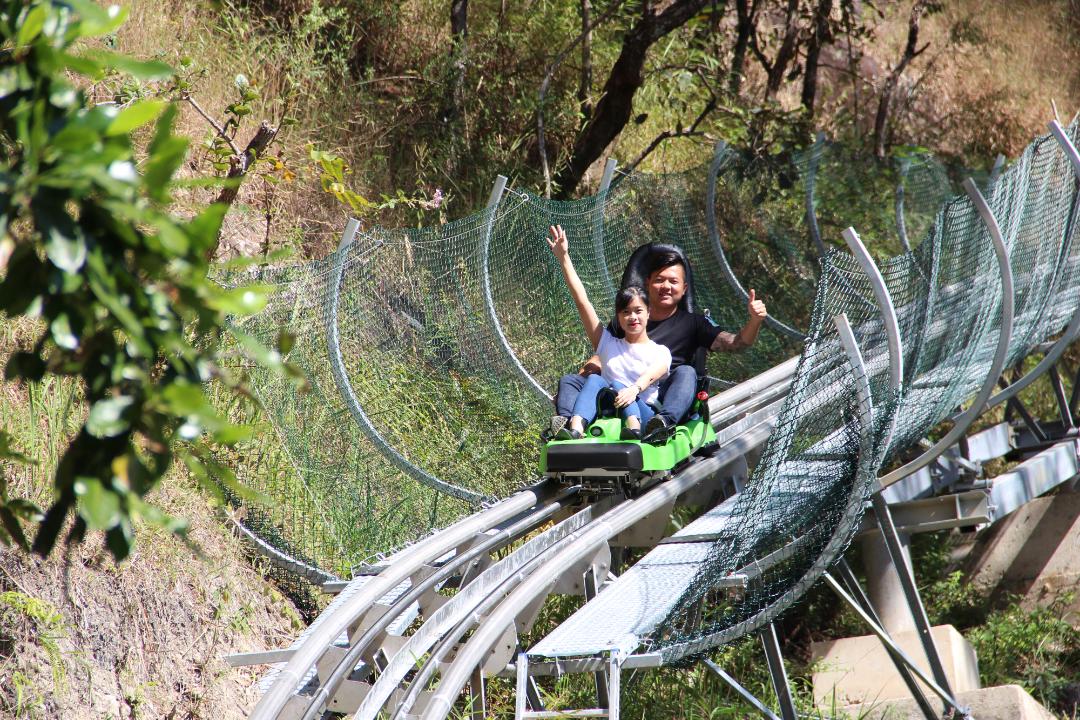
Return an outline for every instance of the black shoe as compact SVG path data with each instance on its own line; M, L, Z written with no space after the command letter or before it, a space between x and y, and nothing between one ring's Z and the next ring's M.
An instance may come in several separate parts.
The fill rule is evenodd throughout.
M579 431L573 429L568 426L564 426L558 432L554 437L555 440L562 440L581 439L582 435Z
M640 441L642 436L641 428L633 428L623 427L621 431L620 438L622 440L629 440Z
M644 428L642 435L643 441L655 444L660 444L667 441L675 431L676 423L670 417L665 414L657 414L650 418Z

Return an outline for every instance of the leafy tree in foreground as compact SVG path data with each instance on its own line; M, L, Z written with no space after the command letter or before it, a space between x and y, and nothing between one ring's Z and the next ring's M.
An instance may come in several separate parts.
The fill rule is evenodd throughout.
M162 63L140 62L101 49L89 39L113 32L125 19L118 6L105 10L89 0L0 1L0 242L10 255L0 289L0 309L9 317L39 317L41 333L31 348L11 354L5 369L7 378L33 382L50 373L80 378L89 411L85 423L63 453L55 473L55 500L43 515L24 501L9 499L0 476L0 540L30 547L20 522L39 522L32 549L49 554L71 514L68 542L81 542L88 530L103 531L110 551L120 560L131 551L133 521L139 517L183 534L185 522L168 517L144 500L177 456L205 486L214 487L211 476L246 495L230 472L209 460L210 443L236 443L249 429L226 422L205 399L203 385L215 376L235 392L244 392L240 380L223 372L219 350L224 317L257 312L265 303L265 287L223 289L207 278L206 252L215 242L226 206L214 203L186 221L170 214L176 171L186 156L187 142L171 133L176 107L160 100L142 100L123 107L90 104L71 76L95 80L112 70L147 79L168 77L172 70ZM249 358L282 369L280 354L233 332ZM131 133L146 128L146 153L137 153ZM10 459L19 459L0 433L0 452Z

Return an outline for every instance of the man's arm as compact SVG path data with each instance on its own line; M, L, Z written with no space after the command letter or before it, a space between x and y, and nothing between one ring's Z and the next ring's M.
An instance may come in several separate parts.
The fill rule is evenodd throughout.
M751 289L749 295L748 307L749 319L742 329L736 334L722 331L717 336L710 347L711 351L738 351L751 346L755 341L767 315L767 309L763 301L757 300L755 290Z

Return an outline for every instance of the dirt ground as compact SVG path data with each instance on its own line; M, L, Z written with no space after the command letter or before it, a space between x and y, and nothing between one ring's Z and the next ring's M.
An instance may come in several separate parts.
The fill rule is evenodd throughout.
M0 718L244 718L256 698L251 689L262 668L229 668L222 659L228 654L286 646L299 631L302 622L295 610L244 557L242 543L225 529L220 512L195 490L168 482L157 498L171 511L191 520L189 539L199 547L202 557L197 557L185 543L159 530L143 529L133 556L118 567L96 541L65 551L59 547L47 561L9 548L0 549Z

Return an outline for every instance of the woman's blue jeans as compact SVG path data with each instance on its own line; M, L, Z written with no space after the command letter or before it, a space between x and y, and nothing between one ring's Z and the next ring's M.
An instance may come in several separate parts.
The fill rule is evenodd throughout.
M609 383L599 375L591 375L586 379L573 407L572 414L581 417L586 426L596 418L597 412L597 396L602 389L610 387L617 392L629 386L619 383ZM621 409L620 414L624 420L629 417L638 417L642 426L656 413L645 403L639 399Z

